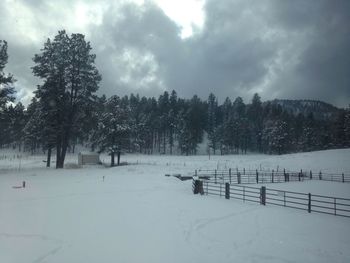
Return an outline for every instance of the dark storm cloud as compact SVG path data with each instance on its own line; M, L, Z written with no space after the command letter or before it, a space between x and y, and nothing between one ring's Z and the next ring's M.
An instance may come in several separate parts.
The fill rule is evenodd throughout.
M293 3L286 1L275 1L273 6L274 22L279 24L287 32L296 32L296 38L300 43L295 47L302 50L298 56L298 63L281 74L281 75L271 87L281 90L277 93L280 97L297 98L314 98L323 100L334 103L338 105L347 106L350 102L350 76L349 72L350 64L350 30L348 25L350 24L350 1L297 1Z
M206 22L202 34L199 35L191 45L191 50L198 50L194 60L198 60L196 73L196 77L200 80L199 85L200 93L205 94L209 91L213 92L223 99L227 96L233 97L238 95L247 97L247 93L261 82L268 72L268 65L275 54L276 44L267 39L263 39L264 35L260 32L261 28L260 19L256 18L255 14L251 12L249 2L217 1L208 1L206 7Z
M107 88L103 90L109 95L116 93L123 93L138 92L143 95L149 95L153 96L158 95L169 87L165 86L165 82L169 85L165 75L168 68L172 68L177 64L178 56L183 56L182 47L183 43L179 37L180 30L158 7L153 4L149 3L141 7L134 4L126 4L120 9L118 9L120 16L116 17L116 10L110 9L105 13L103 21L103 26L98 26L92 29L93 40L99 46L103 47L98 57L98 62L101 66L102 72L108 71L110 74L103 74L103 85ZM125 76L129 77L125 82Z
M275 52L274 45L270 40L263 40L261 34L253 34L260 28L259 24L249 25L249 21L244 21L244 17L239 17L233 20L230 11L223 14L222 10L230 10L223 4L207 3L207 22L202 32L188 39L182 40L180 36L180 29L157 7L151 4L146 5L142 8L132 4L123 7L121 18L114 19L116 11L110 10L105 14L103 28L95 28L99 35L98 39L110 43L110 47L105 50L106 56L102 56L105 70L111 69L115 74L104 74L104 83L114 91L136 90L134 86L128 87L127 83L116 83L116 74L125 74L122 66L126 64L118 55L125 49L138 50L141 57L148 53L154 55L154 62L157 66L155 83L149 83L150 87L139 90L140 93L159 93L162 88L169 90L175 89L182 96L190 96L198 94L205 98L212 92L221 97L242 95L259 84L267 73L268 67L266 66ZM251 27L255 32L244 31L244 27ZM117 59L111 56L106 60L107 55L115 52ZM237 25L237 21L242 24Z
M188 97L197 94L204 98L211 92L215 93L221 101L227 96L234 98L241 95L247 102L255 92L259 92L264 100L279 98L300 98L319 99L346 107L350 101L350 51L350 1L315 1L311 0L281 1L277 0L263 1L246 0L232 1L207 0L204 7L205 19L204 25L189 38L181 39L181 27L174 22L154 3L147 1L141 5L126 2L116 5L106 1L82 1L87 5L104 5L101 23L88 24L82 31L90 41L97 56L97 64L103 77L100 93L124 95L131 92L149 96L157 96L165 90L175 89L182 96ZM22 97L35 87L39 80L31 76L31 57L38 52L46 37L51 37L63 26L68 25L68 32L76 32L78 27L63 22L71 16L75 1L61 1L56 3L54 12L52 2L31 0L24 1L27 12L31 13L34 40L29 41L18 38L24 32L19 32L12 20L8 19L5 2L0 3L0 26L5 29L0 33L0 37L9 40L10 63L8 67L16 76ZM48 23L43 15L52 18ZM17 14L16 18L29 19Z

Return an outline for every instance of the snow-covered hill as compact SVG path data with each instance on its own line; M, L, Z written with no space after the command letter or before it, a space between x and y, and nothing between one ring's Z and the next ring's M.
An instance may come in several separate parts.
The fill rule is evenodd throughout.
M326 119L328 120L334 117L341 110L336 107L330 104L321 101L311 100L290 100L280 99L276 99L269 102L272 104L280 105L281 107L294 115L303 114L306 118L311 112L316 119Z

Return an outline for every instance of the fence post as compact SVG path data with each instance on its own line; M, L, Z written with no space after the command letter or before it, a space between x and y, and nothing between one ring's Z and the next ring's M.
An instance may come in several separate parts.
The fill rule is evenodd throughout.
M308 196L308 213L311 213L311 193L309 193Z
M199 193L202 195L204 195L203 182L204 181L199 181L199 187L198 185L199 189Z
M259 181L259 177L258 170L256 170L256 182L258 185Z
M245 186L243 186L243 202L245 202Z
M272 183L274 183L274 170L272 170Z
M217 184L217 170L215 168L215 175L214 173L215 179L215 184Z
M237 183L240 184L241 184L241 175L239 171L237 174Z
M334 215L337 215L336 210L336 198L334 198Z
M225 183L225 197L226 199L230 199L230 184L229 183Z
M284 168L283 172L285 180L286 183L287 180L285 170Z
M312 171L310 169L310 178L312 181Z
M25 188L26 184L26 182L24 180L22 183L22 187Z
M194 184L194 188L193 193L196 194L200 193L202 195L204 194L203 183L203 181L197 180L195 180Z
M298 180L301 181L301 173L299 173L298 176Z
M266 187L264 186L262 186L260 190L260 203L261 205L265 205L266 203Z
M229 168L229 179L230 183L232 183L231 180L231 168Z
M243 168L243 175L245 175L245 168Z
M342 182L344 183L345 182L344 177L344 173L342 173Z
M322 180L322 172L320 170L319 175L319 180Z

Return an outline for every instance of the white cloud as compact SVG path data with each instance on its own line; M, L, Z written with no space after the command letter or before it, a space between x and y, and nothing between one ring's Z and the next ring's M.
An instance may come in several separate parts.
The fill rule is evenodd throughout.
M154 0L164 12L167 16L177 23L181 28L181 38L187 38L192 36L194 32L194 28L198 30L203 28L205 18L204 9L204 0Z

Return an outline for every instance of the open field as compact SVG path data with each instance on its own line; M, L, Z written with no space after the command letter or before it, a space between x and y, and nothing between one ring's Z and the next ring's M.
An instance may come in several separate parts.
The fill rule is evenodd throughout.
M77 169L69 168L58 170L45 168L44 156L23 156L19 159L12 153L0 152L0 186L0 263L37 262L209 262L350 262L350 219L328 215L308 213L292 209L246 203L209 196L192 195L192 182L164 176L171 173L192 174L195 169L226 169L231 168L308 170L330 172L350 172L350 149L275 156L260 155L232 156L205 156L157 156L129 155L121 157L131 165L111 168L88 166ZM314 181L274 184L280 189L350 198L350 184ZM76 156L68 156L67 166L72 168L77 161ZM26 189L12 187L20 185L26 180ZM102 161L109 162L108 156L102 156Z

